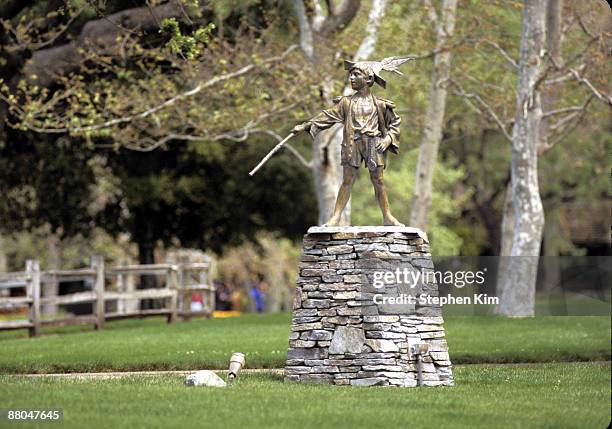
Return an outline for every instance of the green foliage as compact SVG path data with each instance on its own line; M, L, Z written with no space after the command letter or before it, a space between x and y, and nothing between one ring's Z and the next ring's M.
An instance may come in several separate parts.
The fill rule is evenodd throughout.
M464 175L462 168L450 162L442 162L437 165L435 173L430 228L428 233L431 243L432 253L437 256L459 255L463 239L447 225L456 220L460 214L460 202L465 199L465 195L461 197L459 202L453 192L453 187ZM389 198L392 212L399 221L407 224L410 214L410 210L418 150L412 149L395 160L392 153L388 159L388 166L385 171L385 183ZM367 170L361 169L360 176L354 187L352 195L352 223L356 225L376 225L381 223L382 216L374 195Z
M0 200L0 231L7 232L26 230L32 230L48 225L51 232L58 233L64 237L87 233L92 227L93 215L89 209L91 201L90 189L96 181L89 160L89 152L80 147L71 145L64 139L43 139L26 134L21 141L9 139L0 148L0 193L5 197Z
M191 35L186 35L182 34L179 24L176 18L166 18L160 22L160 32L165 34L170 37L165 46L173 53L189 60L193 60L200 55L202 48L210 42L211 33L216 27L214 23L210 23L204 27L197 28Z
M135 33L116 43L124 51L112 54L82 47L87 60L80 71L60 78L52 91L24 80L13 87L6 76L0 94L11 110L12 142L31 141L26 131L33 128L68 129L72 143L86 150L100 147L145 149L159 147L156 156L109 153L120 192L98 220L114 233L129 231L140 237L146 232L134 229L145 220L161 231L156 238L166 243L177 239L220 248L237 243L261 229L279 230L294 238L317 218L310 177L288 155L278 154L255 179L247 180L246 172L273 143L245 132L246 126L282 134L298 121L305 120L322 107L320 96L321 76L330 77L336 94L340 94L345 83L341 60L351 55L359 45L367 19L367 3L347 30L331 36L317 46L321 61L313 67L297 49L280 62L263 63L264 59L277 56L298 39L290 1L213 1L201 8L192 0L183 3L191 21L162 20L160 31L142 36ZM483 106L476 103L477 111L449 85L446 121L434 186L432 221L429 233L435 255L493 253L510 158L510 147ZM510 130L515 108L516 70L492 43L504 49L515 61L518 57L522 5L518 2L465 0L459 5L453 48L452 79L469 93L480 95ZM548 219L556 217L563 223L562 207L568 200L589 208L606 197L609 185L606 161L610 146L608 110L595 100L574 132L540 159L540 183ZM390 75L387 90L376 89L376 94L395 101L402 120L402 156L391 159L386 175L392 209L400 220L408 220L417 148L426 118L432 62L429 58L405 64L403 77ZM412 53L428 53L434 48L435 36L424 9L418 2L389 2L373 58ZM38 25L46 15L47 2L37 2L9 23L11 42L41 43L58 30ZM88 19L120 10L126 6L117 0L91 3L73 0L51 17L64 23L83 6L87 7L56 44L73 39ZM32 215L41 195L55 195L56 188L40 193L28 178L5 188L18 214L0 208L4 220L24 219ZM380 223L380 216L365 169L354 192L353 217L355 223ZM586 55L588 79L599 88L610 87L609 61L595 42ZM557 109L581 104L589 91L574 82L555 88ZM63 154L52 160L53 150L39 152L43 166L62 162L64 170L84 173L64 181L71 187L86 186L89 168L69 167ZM85 190L65 204L76 209L61 216L51 207L55 224L86 221L80 206L91 199ZM589 37L575 23L565 35L564 52L568 59L583 49ZM251 64L256 65L249 73L218 82L186 97L182 94ZM179 137L161 144L168 135L189 136L187 143ZM142 113L165 102L164 107L147 116ZM107 122L112 125L87 129L83 127ZM493 221L484 219L482 208L488 209ZM566 15L580 6L567 4ZM8 157L4 170L12 168Z
M269 287L266 298L267 311L291 310L293 303L294 287L301 249L299 245L295 242L282 237L277 234L263 233L257 234L254 242L248 242L227 250L215 263L215 277L239 291L242 296L246 297L249 293L249 287L253 286L260 278L264 279Z
M100 220L111 232L129 231L136 242L155 244L158 240L168 245L175 238L184 247L194 246L219 252L246 239L253 239L259 230L278 231L289 237L297 237L315 217L313 197L309 195L309 182L304 170L296 169L294 159L280 157L269 163L261 174L247 181L248 172L266 149L255 144L248 146L237 143L229 143L219 148L223 156L202 154L192 150L193 145L177 144L171 150L145 153L121 152L109 156L109 165L119 180L120 197L112 204L108 205Z
M237 13L244 13L250 8L254 6L260 6L263 0L211 0L211 6L216 16L221 20L225 20L230 17L230 15Z
M226 369L228 357L236 350L245 353L249 368L282 368L285 362L291 315L287 313L268 314L248 314L236 318L198 319L169 325L161 318L108 322L104 330L94 331L92 325L60 328L44 328L42 332L63 334L45 336L27 341L27 331L0 331L0 372L6 373L63 372L193 369L209 368ZM537 317L524 319L484 316L445 316L445 329L453 363L498 363L580 361L606 361L610 359L610 318L606 316Z
M378 427L384 417L384 425L401 427L409 420L414 427L447 427L467 429L530 427L534 429L587 427L602 428L610 421L610 366L606 363L573 364L568 362L542 365L500 367L472 366L453 369L457 385L453 388L411 389L356 389L282 382L282 376L274 373L254 374L241 373L232 389L204 388L190 389L184 385L184 376L164 375L102 379L2 377L1 391L11 409L27 409L32 400L36 400L41 408L52 408L61 396L64 419L61 424L67 428L90 427L94 428L130 426L200 428L203 420L218 429L241 427L258 428L299 428L312 426L314 420L319 428L352 427ZM177 412L182 409L199 410L193 413ZM431 410L434 402L442 411Z
M610 421L610 365L606 363L581 364L557 363L544 365L504 367L474 366L453 369L457 385L452 388L401 389L379 388L357 389L283 382L279 374L241 374L231 389L207 388L189 388L184 385L184 376L171 375L102 379L2 377L0 391L6 400L6 406L15 409L27 409L34 399L40 408L53 408L61 397L64 416L61 425L67 428L140 427L163 427L200 428L204 424L221 429L243 427L254 428L299 428L316 426L322 429L341 427L378 427L382 424L400 428L410 422L413 427L450 427L460 429L514 428L519 427L538 429L549 428L604 427ZM197 410L197 412L180 412L180 410Z
M3 250L7 258L7 271L23 271L27 259L38 259L42 270L50 269L52 261L59 261L62 269L74 269L90 266L90 255L102 255L105 259L106 263L110 265L120 265L129 260L134 261L138 260L137 250L127 234L122 234L118 236L112 236L99 227L92 228L86 235L78 234L61 239L55 248L49 247L49 241L53 238L48 224L30 231L14 232L3 236Z

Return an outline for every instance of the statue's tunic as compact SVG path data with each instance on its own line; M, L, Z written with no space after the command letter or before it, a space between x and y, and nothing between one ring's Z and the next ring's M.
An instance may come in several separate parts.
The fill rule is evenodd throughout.
M384 167L386 163L386 152L390 151L397 154L399 150L400 119L393 110L395 106L393 102L374 96L364 99L356 95L339 97L334 100L334 107L323 111L310 120L311 125L310 132L313 138L322 130L330 127L336 123L343 123L343 138L341 150L341 164L359 167L363 160L370 171L378 167ZM389 135L391 142L390 146L382 153L375 148L378 139Z

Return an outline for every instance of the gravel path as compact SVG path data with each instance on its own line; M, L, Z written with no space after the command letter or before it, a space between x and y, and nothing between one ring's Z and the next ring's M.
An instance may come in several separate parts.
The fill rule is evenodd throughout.
M39 377L60 378L97 379L109 379L133 376L151 376L170 375L185 376L197 370L176 370L174 371L137 371L115 372L72 373L57 373L35 374L4 374L4 376L15 377L31 377L35 378ZM485 363L483 364L466 364L452 365L455 368L469 367L475 365L483 366L504 367L529 366L542 365L547 363ZM269 369L241 369L240 374L267 374L283 375L285 369L281 368L271 368ZM610 364L610 361L590 361L588 362L565 362L568 363L581 363L604 364ZM224 375L228 370L213 370L216 374Z

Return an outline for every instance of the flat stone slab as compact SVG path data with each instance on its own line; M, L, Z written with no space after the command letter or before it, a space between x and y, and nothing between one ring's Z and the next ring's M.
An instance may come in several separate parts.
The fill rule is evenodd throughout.
M226 387L226 382L214 372L209 370L202 370L191 374L186 377L185 384L188 386L198 386L221 387Z
M331 234L336 233L399 233L414 234L418 236L428 243L428 238L426 233L419 228L403 226L313 226L308 229L308 234L312 234L327 233Z

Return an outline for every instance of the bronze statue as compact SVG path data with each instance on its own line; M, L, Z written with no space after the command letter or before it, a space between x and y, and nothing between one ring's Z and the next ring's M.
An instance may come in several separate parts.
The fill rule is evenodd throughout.
M344 62L352 89L356 91L353 95L337 97L332 108L321 112L310 120L294 127L289 135L280 143L250 172L252 176L288 139L301 132L309 131L313 138L322 130L330 127L337 123L343 123L343 139L341 149L341 164L343 168L343 180L338 193L333 214L324 226L338 226L341 215L350 197L352 187L356 179L359 167L363 161L369 171L375 194L383 216L384 225L404 226L390 212L388 200L384 185L383 173L386 163L387 152L390 151L397 154L399 150L400 118L393 110L395 106L393 102L370 94L370 88L376 83L385 88L387 82L379 75L382 70L398 73L397 67L412 58L391 57L380 61Z

